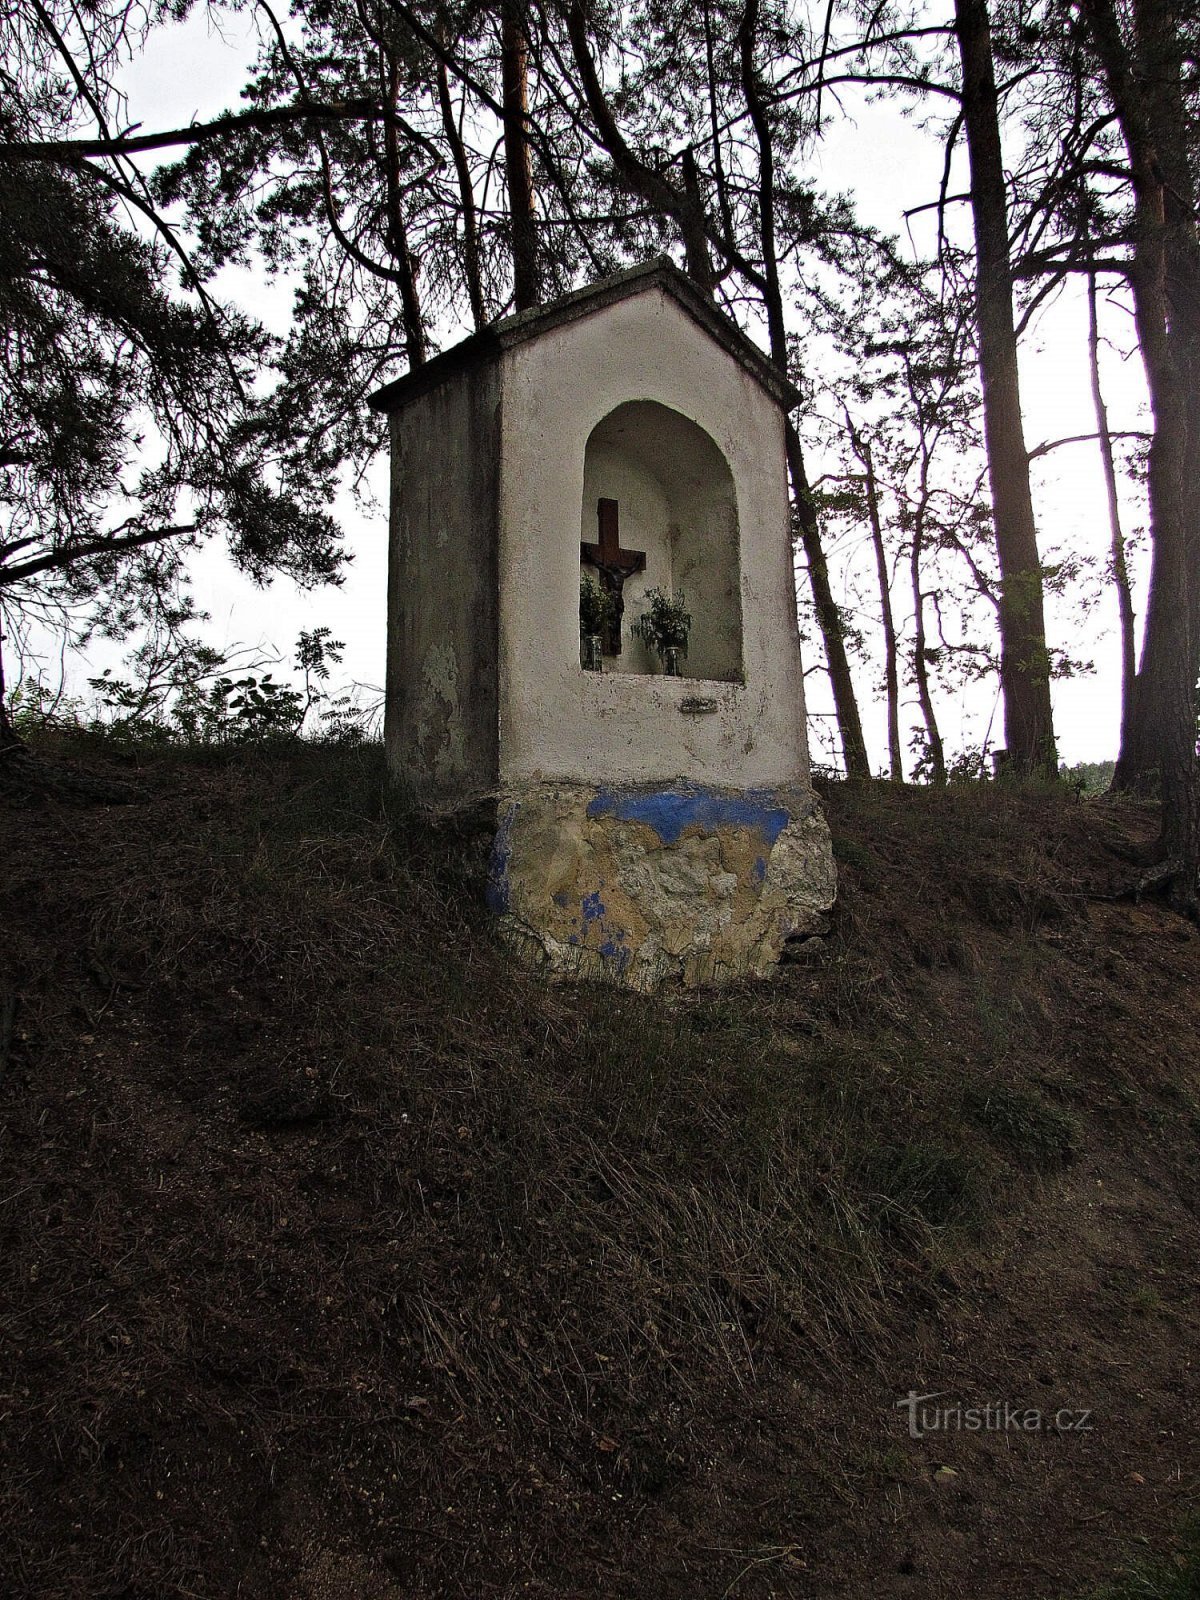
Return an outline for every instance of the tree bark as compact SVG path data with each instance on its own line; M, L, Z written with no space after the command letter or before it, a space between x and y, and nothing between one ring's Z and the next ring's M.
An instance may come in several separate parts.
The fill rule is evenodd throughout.
M1195 222L1195 191L1188 164L1188 125L1182 89L1183 48L1170 0L1133 0L1131 40L1125 37L1111 0L1082 0L1081 10L1104 75L1129 156L1135 208L1134 258L1130 275L1138 332L1154 418L1148 478L1152 559L1142 656L1134 697L1134 726L1129 756L1114 781L1124 787L1147 788L1156 762L1162 806L1160 849L1171 870L1167 888L1176 904L1195 913L1200 869L1200 786L1197 773L1195 688L1200 662L1200 536L1194 504L1194 474L1200 454L1200 251Z
M416 280L416 265L410 253L402 203L399 143L394 120L385 125L386 191L388 220L387 243L395 264L395 274L400 290L409 369L417 369L426 361L426 339ZM400 84L399 64L394 51L385 51L385 69L387 78L389 107L395 112L399 100Z
M794 511L800 540L807 563L815 610L825 650L847 778L864 779L870 777L870 767L844 639L841 612L833 597L824 549L806 470L802 442L791 419L786 423L787 457L792 486Z
M436 64L438 97L443 129L452 154L458 185L463 221L463 250L464 272L474 326L478 331L486 322L481 280L477 212L470 168L454 112L445 62L439 57Z
M807 564L816 615L826 655L847 778L869 778L870 769L855 691L844 640L841 612L833 597L818 519L806 470L803 447L797 428L789 417L786 426L786 450L796 521ZM790 367L775 235L774 153L771 130L753 59L758 23L758 0L748 0L738 34L742 88L758 147L758 204L763 274L762 293L772 360L785 375Z
M947 782L944 746L937 721L931 693L926 655L927 643L924 608L925 599L921 585L921 562L925 539L925 527L929 497L928 481L929 458L923 444L919 497L913 520L910 550L910 575L914 612L913 672L926 733L926 744L932 783L944 787Z
M528 54L519 0L503 0L501 11L501 43L503 135L514 280L514 302L516 311L527 310L540 304L540 279L535 220L535 206L528 121Z
M0 612L0 751L19 742L13 729L9 713L4 665L4 645L3 614Z
M878 488L870 443L851 425L847 414L852 447L864 470L864 483L869 525L875 557L880 599L885 655L885 680L889 757L889 775L892 782L903 783L904 776L899 721L899 684L897 642L879 503Z
M1117 597L1122 668L1121 683L1120 763L1126 760L1132 746L1133 701L1136 673L1135 620L1125 541L1121 523L1117 473L1107 409L1102 392L1099 357L1099 335L1096 275L1093 271L1088 277L1089 329L1088 343L1091 390L1105 481L1109 519L1112 576Z
M971 200L977 256L976 315L987 455L1001 586L999 620L1006 741L1009 765L1024 774L1057 775L1045 630L1042 570L1038 551L1020 399L1005 182L987 0L955 0L955 28L962 70L962 109L971 171Z

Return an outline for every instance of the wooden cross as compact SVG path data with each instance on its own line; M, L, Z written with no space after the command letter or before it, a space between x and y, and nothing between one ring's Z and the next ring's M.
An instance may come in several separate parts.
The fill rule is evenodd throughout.
M645 569L646 552L622 549L620 545L618 501L601 497L598 501L598 543L581 542L581 559L597 568L602 586L610 598L610 609L603 652L610 655L619 655L622 649L623 587L627 577Z

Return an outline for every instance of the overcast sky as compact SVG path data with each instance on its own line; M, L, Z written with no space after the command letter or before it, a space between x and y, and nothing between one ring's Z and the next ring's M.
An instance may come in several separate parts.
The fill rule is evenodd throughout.
M299 630L325 624L345 643L344 679L379 686L383 679L386 584L386 462L377 461L369 474L380 504L374 514L363 515L346 499L338 506L354 559L343 587L304 594L284 578L263 591L239 576L215 541L195 561L193 572L197 601L212 617L207 634L216 645L272 645L288 656ZM816 177L829 190L852 190L863 218L891 234L903 230L902 213L936 195L943 157L937 141L891 107L866 102L844 103L854 120L833 123L817 153ZM126 72L131 118L148 130L204 119L235 103L250 57L246 15L230 17L222 39L198 11L186 23L156 30L147 53ZM1055 685L1055 715L1062 759L1072 762L1114 755L1120 702L1114 600L1107 596L1085 629L1063 604L1052 601L1048 620L1051 642L1097 663L1095 675ZM1029 445L1094 428L1087 370L1085 301L1076 293L1040 319L1022 346L1022 381ZM1035 498L1045 560L1064 547L1106 556L1109 531L1098 452L1094 443L1067 447L1036 463ZM950 752L979 742L994 717L993 744L1001 742L995 690L976 687L938 705ZM291 292L243 271L223 274L220 289L279 330L286 326ZM1138 362L1106 354L1104 376L1113 428L1138 427L1142 392ZM858 674L874 760L885 759L883 706L873 704L868 672ZM815 759L827 741L829 702L822 676L809 675ZM842 569L862 558L850 545L832 551L835 595ZM1136 499L1125 508L1129 530L1145 519ZM928 244L928 220L912 224L918 244ZM115 660L110 652L93 656L87 671ZM874 620L868 613L855 619L870 630ZM1113 331L1132 345L1118 318ZM819 477L823 463L814 458L810 471ZM914 704L904 721L918 721Z

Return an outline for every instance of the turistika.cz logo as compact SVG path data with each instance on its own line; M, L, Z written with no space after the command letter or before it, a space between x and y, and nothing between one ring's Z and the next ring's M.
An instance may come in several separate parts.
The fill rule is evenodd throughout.
M1093 1429L1092 1412L1088 1409L1060 1408L1050 1412L1009 1401L997 1400L980 1405L966 1406L956 1401L947 1405L935 1404L949 1397L949 1391L920 1394L911 1390L896 1402L896 1408L907 1411L909 1437L918 1438L930 1433L1063 1432L1087 1432Z

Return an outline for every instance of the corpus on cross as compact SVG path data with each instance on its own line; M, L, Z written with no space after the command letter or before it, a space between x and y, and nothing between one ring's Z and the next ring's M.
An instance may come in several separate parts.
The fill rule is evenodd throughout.
M598 543L581 542L581 559L598 569L601 583L610 599L604 653L618 656L622 651L623 588L626 578L645 569L646 552L622 549L620 545L618 503L615 499L600 498L597 505L598 525Z

